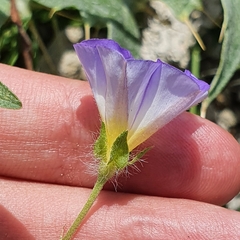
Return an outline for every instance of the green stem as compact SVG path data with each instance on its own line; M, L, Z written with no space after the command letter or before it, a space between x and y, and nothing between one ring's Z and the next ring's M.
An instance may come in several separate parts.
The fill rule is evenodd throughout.
M102 177L98 177L97 181L94 186L88 199L83 208L71 226L64 237L63 236L62 240L69 240L73 237L77 230L80 225L95 201L103 187L107 181L107 179Z
M200 67L201 57L201 53L200 49L198 45L195 45L193 49L192 48L191 61L191 71L193 74L194 75L198 78L200 77ZM197 115L200 115L200 109L198 105L191 107L190 112Z
M89 23L84 23L84 28L85 36L85 40L91 39L90 38L90 28L91 28Z

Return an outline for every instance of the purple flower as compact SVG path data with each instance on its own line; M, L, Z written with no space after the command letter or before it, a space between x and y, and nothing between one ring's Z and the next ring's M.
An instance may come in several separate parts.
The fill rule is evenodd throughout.
M128 135L127 140L130 151L140 144L182 112L202 101L208 94L209 85L193 76L187 69L183 72L159 60L155 61L135 60L129 51L120 47L117 43L112 40L104 39L91 39L75 44L74 47L83 66L92 89L100 114L102 120L105 124L108 144L111 146L117 137L123 132L128 130Z

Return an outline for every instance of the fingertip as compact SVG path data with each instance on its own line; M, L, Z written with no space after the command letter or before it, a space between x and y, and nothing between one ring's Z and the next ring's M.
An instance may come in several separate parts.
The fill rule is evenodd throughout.
M238 173L240 170L240 147L236 140L227 132L215 124L207 120L188 113L183 113L171 122L145 142L143 147L150 146L154 146L145 157L147 162L143 167L139 166L141 173L135 174L128 180L120 179L124 182L122 191L127 191L159 196L185 198L208 202L221 205L224 204L237 194L240 189L240 176Z

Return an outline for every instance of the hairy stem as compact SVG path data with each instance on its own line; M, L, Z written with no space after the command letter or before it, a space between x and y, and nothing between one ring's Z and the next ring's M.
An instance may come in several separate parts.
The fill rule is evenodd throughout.
M107 181L107 179L102 177L98 177L97 181L94 186L88 199L83 208L71 226L64 237L63 236L62 240L70 240L74 235L85 217L95 201L103 187Z

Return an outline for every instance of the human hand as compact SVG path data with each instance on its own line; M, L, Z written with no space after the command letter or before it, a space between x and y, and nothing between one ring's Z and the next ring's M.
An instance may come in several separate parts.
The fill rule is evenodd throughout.
M87 199L95 180L94 176L87 174L88 167L92 160L91 147L96 138L100 123L98 113L88 83L0 65L0 80L14 92L23 103L23 108L19 110L0 109L0 173L1 177L0 208L0 239L59 239L62 233L66 231L81 209ZM218 207L231 199L240 190L240 150L239 145L230 134L209 121L187 113L183 113L145 142L142 147L154 146L144 157L147 162L142 165L138 162L139 174L133 169L129 170L132 175L127 179L124 175L118 179L118 192L103 191L90 211L76 235L75 239L205 239L240 239L240 213ZM115 190L110 182L105 189Z

